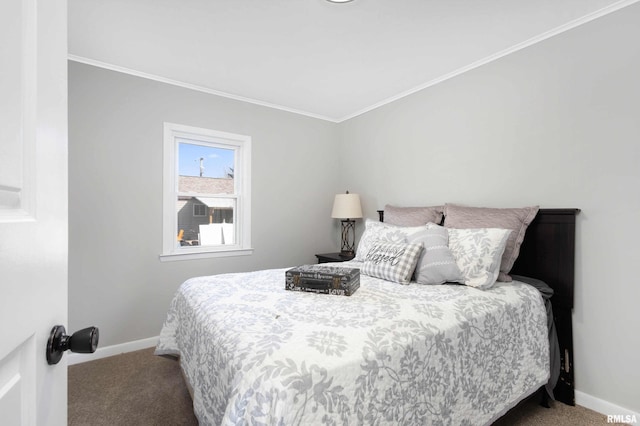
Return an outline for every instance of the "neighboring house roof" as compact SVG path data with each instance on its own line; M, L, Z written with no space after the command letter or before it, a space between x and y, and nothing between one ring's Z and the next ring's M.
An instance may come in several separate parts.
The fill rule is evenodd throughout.
M178 189L179 193L210 194L233 194L234 190L234 179L230 178L215 178L191 176L179 176L179 187Z

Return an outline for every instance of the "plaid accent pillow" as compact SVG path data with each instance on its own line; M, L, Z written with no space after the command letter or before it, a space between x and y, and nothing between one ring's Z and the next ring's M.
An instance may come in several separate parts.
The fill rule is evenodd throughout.
M372 245L378 240L395 243L406 243L408 236L425 229L425 226L408 227L391 225L386 223L374 221L370 219L366 219L365 224L365 230L360 239L354 261L364 262L364 258L369 251Z
M419 257L423 249L423 243L417 243L410 244L402 243L393 243L379 240L372 243L364 257L364 263L361 269L361 273L371 276L402 284L408 284L410 281L416 266Z

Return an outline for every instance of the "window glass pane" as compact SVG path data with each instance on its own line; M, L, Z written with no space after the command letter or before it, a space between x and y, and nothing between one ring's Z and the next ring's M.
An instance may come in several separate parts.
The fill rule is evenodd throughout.
M206 216L206 206L203 204L199 204L195 203L193 204L194 212L193 216Z
M180 140L178 154L178 175L182 176L201 177L216 179L229 179L233 182L235 155L235 150L224 148L190 143L185 140Z
M205 245L211 246L235 244L235 224L236 198L223 195L235 195L234 169L235 165L235 150L192 143L186 140L179 140L178 149L178 176L177 225L178 244L182 246Z

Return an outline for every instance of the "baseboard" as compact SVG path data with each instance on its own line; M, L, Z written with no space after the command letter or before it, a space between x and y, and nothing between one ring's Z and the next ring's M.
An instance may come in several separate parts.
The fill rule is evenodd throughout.
M93 354L88 354L68 353L68 365L73 365L112 356L156 346L159 336L148 338L126 343L98 348Z
M590 395L576 390L575 395L576 404L600 413L606 415L620 415L627 419L625 422L632 423L634 418L636 422L640 421L640 413L636 412Z

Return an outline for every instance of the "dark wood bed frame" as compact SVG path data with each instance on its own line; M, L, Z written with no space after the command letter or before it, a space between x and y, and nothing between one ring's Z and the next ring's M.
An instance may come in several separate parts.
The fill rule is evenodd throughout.
M575 241L575 219L580 209L541 209L527 229L520 253L510 273L531 277L544 281L555 291L551 299L560 348L561 356L561 370L559 380L553 392L556 399L569 405L575 405L573 362L572 322L572 314L574 295ZM380 221L384 221L384 210L378 210Z

